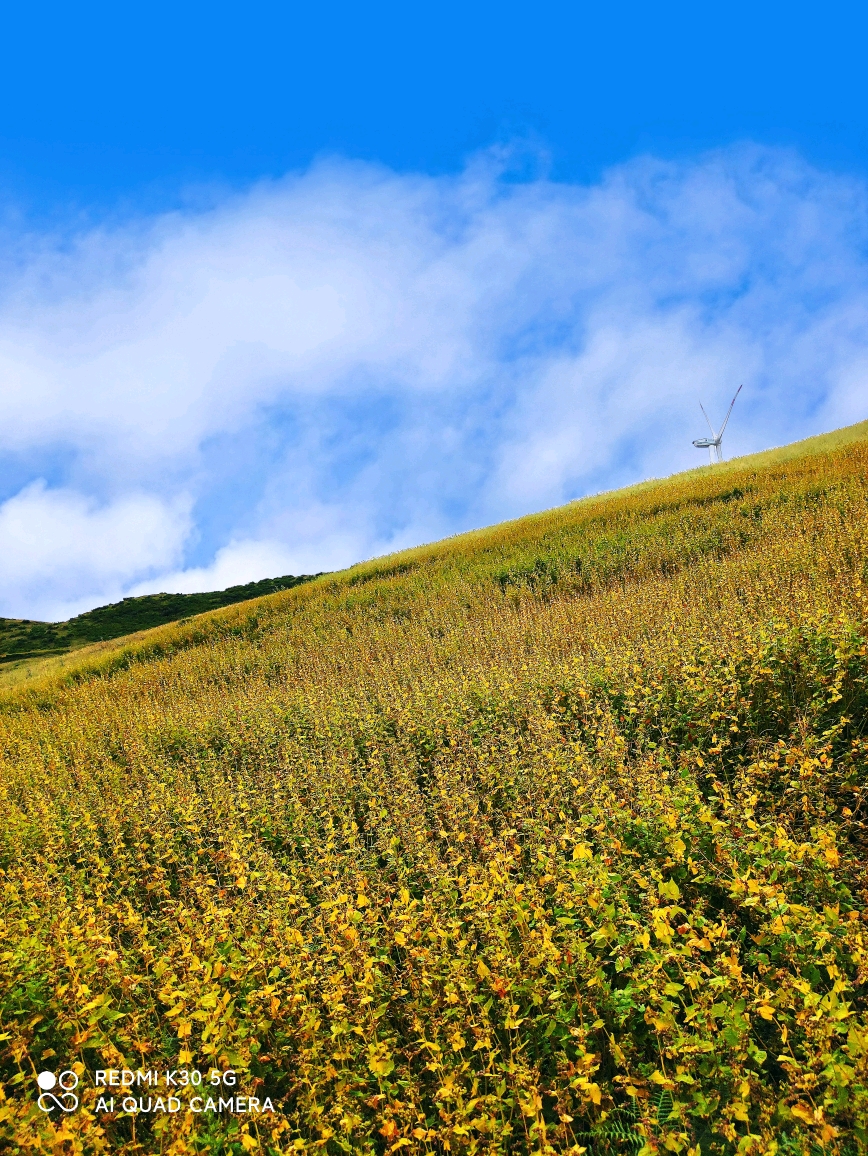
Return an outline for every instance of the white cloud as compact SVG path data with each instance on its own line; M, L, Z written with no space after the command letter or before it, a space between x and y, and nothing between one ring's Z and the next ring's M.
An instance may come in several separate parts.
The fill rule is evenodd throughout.
M108 590L118 596L131 575L143 575L177 562L190 528L188 504L182 496L170 506L146 494L130 494L102 507L72 490L47 488L43 481L35 481L0 506L0 555L5 596L26 605L38 605L51 619L58 620L94 605L93 598Z
M704 433L697 394L718 414L742 380L746 386L728 434L727 452L747 452L865 417L868 376L868 194L860 180L815 171L793 154L743 147L676 164L643 159L614 170L596 187L508 182L492 156L477 159L460 177L400 176L372 166L333 163L220 200L211 208L92 230L74 238L20 238L0 289L0 455L17 464L0 525L29 503L75 529L49 548L41 521L18 521L12 561L0 540L0 613L38 615L135 590L212 588L285 572L331 569L374 554L566 500L576 494L700 463L690 439ZM29 488L48 462L57 488Z
M130 592L134 595L156 592L156 585L167 592L184 593L218 590L255 581L265 576L276 577L292 574L318 573L324 556L328 563L330 551L328 543L314 554L309 550L294 550L281 542L273 540L247 540L228 544L218 550L214 559L208 566L187 568L141 583Z

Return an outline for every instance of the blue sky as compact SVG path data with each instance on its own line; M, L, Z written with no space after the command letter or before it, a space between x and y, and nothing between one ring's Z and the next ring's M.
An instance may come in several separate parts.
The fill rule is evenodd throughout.
M160 209L178 199L187 181L249 182L303 167L324 153L377 162L401 171L456 172L470 153L496 142L528 137L547 151L551 175L560 180L596 180L606 168L638 153L684 155L746 139L797 148L814 164L866 171L865 7L855 3L514 3L247 3L154 3L10 5L4 15L5 49L0 79L4 176L8 187L36 209L99 205L115 208L121 200Z
M746 382L724 449L743 453L868 417L868 124L861 54L867 17L857 5L602 5L564 4L312 5L25 5L6 15L0 117L0 614L56 618L134 591L213 588L278 573L325 569L700 462L690 440L704 432L697 398L721 413L738 383Z

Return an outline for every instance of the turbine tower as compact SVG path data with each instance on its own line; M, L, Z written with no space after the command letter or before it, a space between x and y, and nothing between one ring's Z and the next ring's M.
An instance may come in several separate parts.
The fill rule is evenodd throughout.
M719 431L715 432L701 402L700 406L707 423L711 432L711 437L694 440L693 445L698 448L709 449L711 465L722 461L721 446L722 438L734 406L735 401L744 385L740 385L732 400L725 419Z

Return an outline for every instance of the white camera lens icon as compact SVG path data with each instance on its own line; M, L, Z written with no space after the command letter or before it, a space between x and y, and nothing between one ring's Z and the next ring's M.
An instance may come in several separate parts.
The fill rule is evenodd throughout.
M79 1082L78 1074L70 1070L66 1070L57 1075L49 1070L38 1073L36 1080L40 1093L37 1102L40 1109L45 1112L50 1112L56 1108L64 1112L76 1111L79 1102L77 1097L73 1093ZM58 1086L58 1095L53 1091Z

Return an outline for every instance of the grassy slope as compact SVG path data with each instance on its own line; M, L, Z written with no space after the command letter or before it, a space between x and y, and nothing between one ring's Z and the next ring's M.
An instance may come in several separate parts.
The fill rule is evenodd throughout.
M36 679L63 676L101 655L147 643L148 639L128 637L208 611L257 598L322 576L286 576L199 595L162 594L135 598L93 610L67 622L53 624L0 618L0 687L18 685ZM777 465L795 458L830 453L857 442L868 440L868 420L831 432L713 466L705 466L665 479L652 479L617 490L577 500L564 510L571 510L639 495L676 479L685 482L712 474L720 478L735 472ZM439 557L453 545L483 547L487 539L514 528L520 538L552 515L550 511L524 517L501 526L472 531L438 543L413 548L385 558L362 563L346 572L350 576L402 565L415 558Z
M274 1118L234 1122L181 1114L161 1122L75 1115L64 1126L86 1153L266 1151L516 1153L650 1151L860 1153L868 1146L868 882L866 876L868 449L866 423L823 439L632 488L374 562L262 599L69 657L65 668L6 691L0 702L0 862L5 903L0 919L0 1144L11 1151L51 1151L58 1134L33 1105L32 1070L45 1064L161 1067L231 1065L281 1106Z
M98 642L108 641L226 606L288 589L314 577L288 575L279 578L262 580L217 591L192 594L160 594L125 598L121 602L99 607L66 621L54 623L29 620L0 618L0 664L20 663L29 660L56 656Z

